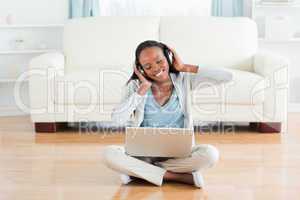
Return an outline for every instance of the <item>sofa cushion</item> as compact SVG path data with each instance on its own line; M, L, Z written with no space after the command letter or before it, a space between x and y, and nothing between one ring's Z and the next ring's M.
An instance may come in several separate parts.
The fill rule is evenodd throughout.
M192 93L191 99L193 104L210 104L215 103L219 104L222 103L240 105L251 105L260 104L264 102L264 97L265 79L261 76L257 74L250 72L240 70L226 69L231 72L233 76L231 81L225 84L217 85L218 86L207 83L204 83L198 86Z
M54 99L56 104L66 104L85 105L94 104L117 105L121 100L122 89L124 88L126 82L129 78L130 75L122 70L116 70L104 69L99 71L95 70L87 71L83 70L79 70L71 73L67 73L64 77L61 77L56 80L56 95ZM264 92L265 85L264 78L259 75L246 71L227 69L232 73L233 77L232 81L223 85L214 86L209 84L204 83L200 85L193 91L191 96L192 104L202 104L223 103L241 105L248 105L259 104L264 101Z
M71 72L80 69L95 69L110 65L113 66L131 66L134 60L135 55L134 55L137 45L141 42L149 39L158 40L159 21L159 17L124 17L113 16L109 17L98 17L74 19L68 21L64 28L64 53L66 57L66 71Z
M244 70L253 71L252 62L253 56L257 50L257 28L255 22L245 17L230 18L224 17L161 17L159 39L177 50L178 53L186 63L202 63L208 66L219 67L219 66Z
M78 105L101 104L118 104L121 100L122 89L126 82L129 78L129 74L121 70L116 70L104 69L102 70L91 70L87 71L83 70L78 70L74 72L68 73L63 77L59 77L56 81L55 88L55 95L54 102L57 104L73 104Z

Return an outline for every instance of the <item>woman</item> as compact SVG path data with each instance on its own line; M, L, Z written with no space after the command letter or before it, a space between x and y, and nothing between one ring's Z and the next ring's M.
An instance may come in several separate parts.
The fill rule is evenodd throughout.
M190 91L196 88L200 84L208 81L217 84L223 83L231 80L231 74L225 71L214 69L208 69L200 67L196 65L184 64L174 49L172 49L162 43L156 41L148 40L138 45L135 55L135 63L134 72L127 83L126 91L121 103L113 110L112 119L119 123L124 124L132 118L135 126L148 127L166 127L193 128L193 122L190 111L191 104L190 99ZM144 179L158 186L162 185L163 181L175 181L194 185L199 188L203 187L203 180L201 171L215 165L219 158L219 152L213 145L193 145L192 151L190 156L186 158L162 158L134 157L130 156L125 153L124 147L112 145L104 148L104 158L108 167L121 173L121 179L124 185L131 181L133 176Z

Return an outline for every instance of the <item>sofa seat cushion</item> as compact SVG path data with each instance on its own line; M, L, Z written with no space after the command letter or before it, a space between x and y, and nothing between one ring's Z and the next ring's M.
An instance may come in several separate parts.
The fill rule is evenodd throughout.
M124 72L124 70L106 70L77 70L73 72L65 74L65 76L57 78L55 85L55 93L54 102L57 104L73 104L78 105L101 104L118 104L121 99L122 90L126 82L129 78L129 74Z
M264 102L264 97L265 79L261 76L257 74L251 72L233 69L226 69L231 72L233 76L231 81L227 83L219 85L215 85L208 83L203 83L196 88L192 93L191 99L193 104L210 104L215 103L219 104L221 103L241 105L251 105L260 104Z
M117 105L121 100L121 95L126 82L129 78L130 74L121 69L122 70L103 70L100 71L96 70L79 70L65 74L65 76L57 78L55 86L55 96L54 100L56 104L73 104L78 105L101 104L106 104L104 105L112 104ZM232 73L233 77L232 81L225 84L215 86L208 83L202 83L193 91L191 96L192 104L204 104L221 103L243 105L251 105L263 103L264 99L264 95L265 81L263 77L254 73L245 71L230 69L226 69Z

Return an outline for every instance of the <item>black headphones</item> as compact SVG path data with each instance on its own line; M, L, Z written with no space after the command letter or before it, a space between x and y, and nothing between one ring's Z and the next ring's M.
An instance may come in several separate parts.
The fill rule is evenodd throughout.
M166 58L170 67L172 64L173 58L173 54L169 48L163 43L159 43L162 44L163 48L163 51L164 55Z
M169 48L165 44L160 42L160 44L161 44L163 48L162 48L164 56L165 56L167 61L170 67L171 65L172 67L173 61L173 54ZM136 63L138 64L137 66L140 71L144 76L145 74L145 73L141 65L139 64L141 63Z

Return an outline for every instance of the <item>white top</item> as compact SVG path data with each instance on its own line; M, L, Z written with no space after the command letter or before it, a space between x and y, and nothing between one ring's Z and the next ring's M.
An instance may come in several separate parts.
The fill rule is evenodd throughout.
M209 82L209 84L202 85L220 84L232 80L232 74L229 72L224 70L213 68L208 68L200 67L197 73L193 73L181 72L177 75L173 73L170 73L170 76L177 94L179 98L179 103L183 109L184 117L184 128L189 128L193 129L193 122L190 110L191 109L190 92L198 86L199 84ZM139 86L139 80L132 80L124 89L124 93L121 100L120 104L114 108L111 117L113 121L119 124L123 124L127 123L131 119L133 119L133 126L140 126L144 118L144 109L148 93L142 96L137 93Z

